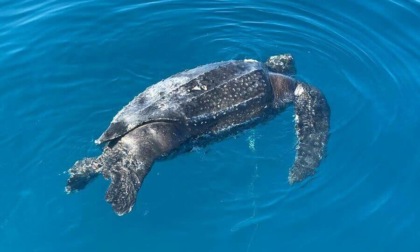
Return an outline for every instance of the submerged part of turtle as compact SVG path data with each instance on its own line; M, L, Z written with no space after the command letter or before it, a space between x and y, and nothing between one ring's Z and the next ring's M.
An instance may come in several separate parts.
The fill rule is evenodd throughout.
M69 170L70 177L67 182L66 191L70 192L81 189L101 172L105 178L112 180L105 199L110 203L117 214L121 215L130 211L135 203L138 190L154 162L167 156L184 152L195 146L203 146L215 141L221 140L272 118L293 103L295 110L295 127L298 139L296 158L294 164L289 172L289 180L291 184L300 181L313 174L325 153L329 127L330 110L324 95L316 88L288 76L296 73L293 57L289 54L272 56L265 64L252 60L227 61L205 65L176 74L148 88L136 97L115 116L107 130L94 142L98 144L107 143L101 155L96 158L90 158L79 161Z

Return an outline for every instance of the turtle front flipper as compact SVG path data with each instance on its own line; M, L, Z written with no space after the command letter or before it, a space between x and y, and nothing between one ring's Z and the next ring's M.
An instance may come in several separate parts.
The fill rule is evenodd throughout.
M304 83L298 83L294 92L295 126L298 139L297 152L294 164L289 173L289 183L292 184L298 182L315 173L315 169L318 167L321 160L324 156L326 151L326 146L329 130L330 108L323 94L317 89Z

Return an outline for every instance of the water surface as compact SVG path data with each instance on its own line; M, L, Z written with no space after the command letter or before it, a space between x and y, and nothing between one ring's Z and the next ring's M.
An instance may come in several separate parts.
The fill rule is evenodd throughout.
M0 219L0 251L313 251L417 251L420 246L420 203L418 199L420 172L420 148L418 143L420 98L420 37L418 31L420 3L412 0L374 1L192 1L101 1L85 0L13 1L1 0L0 5L0 133L1 138ZM103 198L109 182L99 179L82 192L70 196L65 194L66 170L79 158L98 155L101 151L93 142L105 129L116 112L146 87L177 72L215 61L250 58L265 61L270 55L291 52L297 62L298 78L323 89L331 108L331 133L327 157L313 178L292 187L287 184L287 172L294 159L295 140L292 107L272 121L234 138L155 165L144 184L133 212L123 217L116 216Z

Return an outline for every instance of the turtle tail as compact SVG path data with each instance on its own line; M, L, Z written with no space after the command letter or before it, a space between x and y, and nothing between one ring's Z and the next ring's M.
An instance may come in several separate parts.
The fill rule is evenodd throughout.
M66 193L70 193L74 191L78 191L82 189L98 175L102 170L96 158L87 158L77 161L73 166L73 167L68 170L70 176L67 182L65 189Z
M319 166L321 159L325 156L330 122L330 108L323 94L317 89L304 83L298 83L294 92L295 122L295 127L298 139L297 150L294 165L290 170L288 179L290 184L298 182L315 173L315 169Z

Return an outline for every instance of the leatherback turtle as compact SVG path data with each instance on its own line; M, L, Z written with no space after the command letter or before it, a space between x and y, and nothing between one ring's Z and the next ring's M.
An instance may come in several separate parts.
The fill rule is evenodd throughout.
M87 158L76 162L69 172L70 176L65 189L68 193L82 189L101 172L106 179L112 179L105 200L110 203L117 214L122 215L131 211L144 178L150 171L154 161L186 151L195 146L203 146L238 133L270 119L290 105L294 104L295 118L295 127L298 139L295 161L289 172L288 181L292 184L302 180L314 173L325 153L329 127L330 109L324 96L318 89L291 77L296 73L293 57L289 54L270 57L265 64L254 60L235 60L215 63L202 66L176 74L148 88L137 96L116 115L107 129L94 143L99 144L106 144L101 155L96 158Z

